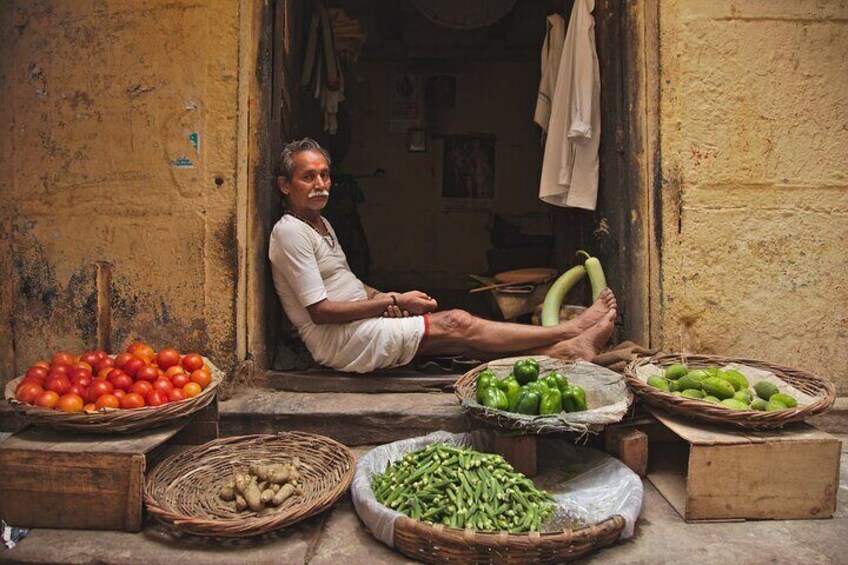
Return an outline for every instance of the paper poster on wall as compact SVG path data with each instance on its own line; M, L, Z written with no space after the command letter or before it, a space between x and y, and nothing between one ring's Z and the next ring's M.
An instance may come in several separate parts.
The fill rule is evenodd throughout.
M487 209L492 207L494 200L495 162L495 143L496 139L494 135L444 135L443 178L442 193L445 209L464 210Z
M422 126L423 103L421 80L419 75L407 73L395 74L391 81L390 112L389 129L390 133L405 133L411 128L418 128Z

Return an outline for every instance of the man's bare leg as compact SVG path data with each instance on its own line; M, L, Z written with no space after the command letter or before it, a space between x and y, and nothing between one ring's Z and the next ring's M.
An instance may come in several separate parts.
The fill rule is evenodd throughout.
M451 310L429 314L429 334L420 347L418 355L462 354L476 356L485 355L489 357L534 352L560 357L587 356L594 357L608 340L614 328L615 310L611 309L595 324L576 337L568 324L546 327L492 321L478 318L462 310Z
M611 289L606 288L598 297L592 305L573 320L575 323L570 327L576 331L575 336L589 329L602 319L609 311L617 308L617 301Z

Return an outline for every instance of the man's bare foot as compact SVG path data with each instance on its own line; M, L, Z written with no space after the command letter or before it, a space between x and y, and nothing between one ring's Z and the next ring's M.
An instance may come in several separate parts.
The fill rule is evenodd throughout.
M607 311L597 323L576 337L556 343L548 348L545 352L549 356L567 359L581 359L589 361L598 355L610 338L614 330L614 323L617 311L613 308Z
M615 295L609 287L602 291L602 292L591 306L574 319L573 329L579 334L589 329L603 319L606 314L611 310L616 309L617 305Z

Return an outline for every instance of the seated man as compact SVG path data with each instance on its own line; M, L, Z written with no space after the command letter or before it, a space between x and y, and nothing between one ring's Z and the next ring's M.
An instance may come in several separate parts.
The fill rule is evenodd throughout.
M422 292L381 292L359 281L351 271L331 225L321 214L330 196L330 158L327 152L312 139L306 138L287 144L280 158L278 184L286 203L286 211L274 227L270 239L269 255L275 287L286 313L316 361L335 370L360 373L407 364L417 355L437 355L460 354L479 359L489 359L526 354L542 354L561 358L590 360L596 356L612 334L617 304L609 288L578 318L553 327L545 327L485 320L461 310L437 311L437 301Z

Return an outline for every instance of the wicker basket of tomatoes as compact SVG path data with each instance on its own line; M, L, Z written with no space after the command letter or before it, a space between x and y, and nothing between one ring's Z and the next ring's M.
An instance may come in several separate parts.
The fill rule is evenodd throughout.
M211 403L225 375L207 358L193 352L183 354L170 347L155 350L147 344L136 342L124 351L114 355L96 349L77 355L65 351L54 354L50 360L42 360L29 367L25 374L7 383L4 396L12 407L31 423L46 428L96 433L126 433L163 425L187 416Z

